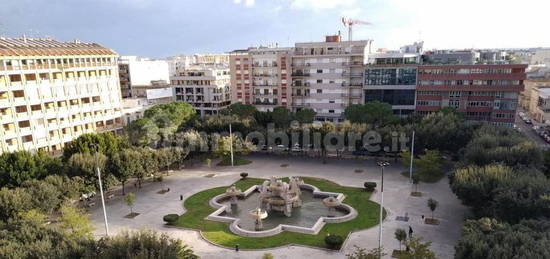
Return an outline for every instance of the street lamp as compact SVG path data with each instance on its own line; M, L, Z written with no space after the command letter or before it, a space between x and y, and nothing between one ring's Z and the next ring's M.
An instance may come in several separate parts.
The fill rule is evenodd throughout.
M234 162L233 147L232 129L232 127L231 122L229 125L230 142L230 150L231 162L231 166L234 166Z
M384 186L384 169L385 167L390 165L390 163L386 161L380 161L377 163L379 167L380 165L381 171L381 186L380 191L381 197L380 204L379 223L379 243L378 248L380 252L380 256L381 258L382 238L382 230L383 214L384 198L383 194Z
M105 228L106 236L109 236L109 231L107 217L105 203L103 189L102 187L101 174L99 166L99 146L96 144L91 144L96 148L95 161L96 169L98 176L99 186L101 198L102 206L104 217Z

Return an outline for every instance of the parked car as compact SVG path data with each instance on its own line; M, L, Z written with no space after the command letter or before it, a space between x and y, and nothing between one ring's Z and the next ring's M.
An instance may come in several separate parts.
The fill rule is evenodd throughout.
M532 123L533 122L529 119L525 121L526 124L531 125Z
M300 152L302 151L300 146L297 142L291 149L292 152Z

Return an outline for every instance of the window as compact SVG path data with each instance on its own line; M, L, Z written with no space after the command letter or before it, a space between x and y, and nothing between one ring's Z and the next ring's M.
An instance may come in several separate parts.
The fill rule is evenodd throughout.
M322 84L323 82L323 80L321 79L317 79L316 82L318 84Z
M322 89L316 89L316 93L322 94L320 93L322 93Z
M335 111L334 110L330 110L327 112L331 113L335 113Z
M317 72L319 74L323 73L323 70L321 69L317 69L316 73Z

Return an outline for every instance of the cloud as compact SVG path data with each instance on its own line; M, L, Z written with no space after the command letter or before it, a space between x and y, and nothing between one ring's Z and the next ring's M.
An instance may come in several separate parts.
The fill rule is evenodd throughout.
M358 6L358 0L290 0L290 7L293 9L307 9L315 11L331 9L349 8Z
M255 0L244 0L244 3L243 0L233 0L233 3L238 5L243 4L244 4L245 7L253 7L255 3Z

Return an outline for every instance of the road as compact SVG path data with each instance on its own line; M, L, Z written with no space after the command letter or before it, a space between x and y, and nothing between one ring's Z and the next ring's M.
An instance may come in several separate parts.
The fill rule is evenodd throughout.
M543 140L532 128L533 125L529 125L524 122L519 116L520 115L516 114L516 119L515 123L518 128L520 128L522 133L541 147L541 148L546 149L550 149L550 145ZM533 122L534 124L538 124L539 123Z

